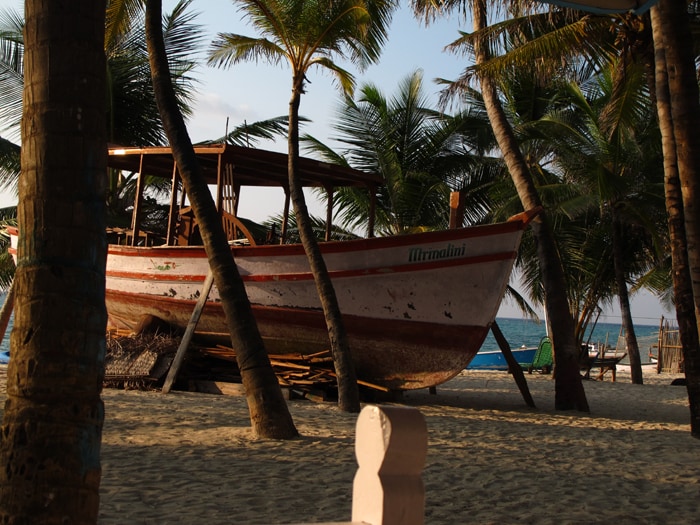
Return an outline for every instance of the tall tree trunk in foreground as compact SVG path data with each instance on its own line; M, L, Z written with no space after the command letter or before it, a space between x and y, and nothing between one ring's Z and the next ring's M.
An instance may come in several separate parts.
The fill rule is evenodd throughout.
M241 278L230 248L212 196L202 174L173 90L162 33L161 18L162 0L146 0L146 27L149 58L157 104L175 159L198 223L209 262L221 299L246 394L252 427L256 435L267 438L280 439L294 438L298 435L266 351Z
M360 412L359 393L355 369L345 328L335 292L317 241L314 235L302 187L297 176L297 167L299 156L299 108L304 79L304 72L295 74L289 108L288 164L290 195L294 208L299 234L313 274L325 318L338 385L338 403L341 410L348 412Z
M551 336L555 357L555 408L559 410L575 409L588 412L589 408L581 378L579 364L580 351L574 336L574 322L571 315L565 291L566 287L564 274L556 244L545 213L541 213L531 224L537 244L538 256L545 295L545 307L551 330ZM483 99L491 125L525 211L541 206L539 196L513 131L501 106L495 84L490 78L484 76L480 79ZM474 30L479 31L487 26L485 0L474 0L473 5L473 15ZM475 54L477 65L489 59L485 45L475 45Z
M677 163L683 197L687 251L695 304L696 317L700 326L700 136L697 132L697 126L700 121L700 98L696 74L693 49L690 43L693 39L690 29L686 2L675 0L661 0L657 7L660 13L658 19L662 35L668 81Z
M664 155L665 196L671 247L673 284L676 314L683 351L691 420L691 435L700 439L700 360L700 343L690 271L688 263L682 192L677 163L677 158L665 55L665 46L661 28L661 9L657 6L651 9L652 28L654 37L656 93L657 108Z
M25 75L18 219L20 232L16 275L15 323L11 338L11 351L0 450L0 522L24 524L95 524L98 518L100 473L100 447L104 410L100 394L103 382L106 324L105 291L106 240L105 229L105 192L107 156L105 109L105 58L104 54L105 2L97 0L25 0Z

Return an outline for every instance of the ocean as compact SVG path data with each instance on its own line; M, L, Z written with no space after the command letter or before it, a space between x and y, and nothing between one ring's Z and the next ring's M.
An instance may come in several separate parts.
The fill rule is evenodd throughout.
M545 322L537 322L527 319L497 318L496 322L503 333L511 348L517 348L521 346L536 347L546 334ZM599 322L587 342L594 343L606 343L614 349L622 328L619 324ZM657 342L659 325L641 325L635 325L635 333L637 337L642 361L649 352L651 346ZM493 336L490 332L481 349L482 351L495 350L499 348Z

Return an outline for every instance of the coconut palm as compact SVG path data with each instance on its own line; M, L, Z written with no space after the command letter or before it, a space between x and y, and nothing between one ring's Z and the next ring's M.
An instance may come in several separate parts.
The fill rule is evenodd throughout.
M147 146L164 144L165 136L154 98L145 43L143 1L110 0L108 4L107 35L105 47L108 71L108 86L107 90L109 141L115 144ZM180 109L186 116L192 113L191 102L196 81L192 75L196 64L193 58L202 41L202 29L195 23L197 14L190 11L192 0L182 0L163 19L163 31ZM24 19L20 14L12 10L1 10L0 15L0 91L0 130L6 130L9 137L18 134L21 106ZM107 199L107 224L111 227L129 227L136 186L136 176L116 171L110 171ZM225 138L219 140L244 145L281 134L287 117L278 118L238 126ZM20 146L0 137L0 187L15 191L19 173ZM161 219L167 211L156 198L159 191L168 192L170 187L157 187L163 179L155 178L146 181L153 196L144 203L144 215L151 225L144 227L157 234L163 223Z
M238 363L246 393L252 427L256 435L269 438L288 439L298 435L263 343L239 272L235 262L213 198L202 174L186 129L184 120L179 110L175 91L172 84L160 21L161 15L161 0L146 0L146 32L155 96L178 169L197 220L213 277L218 289L233 344L236 349Z
M582 411L589 410L579 371L579 350L574 335L574 323L568 305L566 294L566 280L549 219L544 211L531 225L536 238L543 286L546 296L545 304L553 345L556 355L556 366L555 407L562 410L575 408ZM527 209L541 208L542 203L526 159L521 150L512 126L503 110L498 88L497 80L483 73L478 78L486 109L500 149L514 183L523 207ZM471 12L475 32L488 35L487 20L487 0L450 0L435 2L431 0L415 0L412 4L416 13L427 19L454 9L460 9L464 12ZM486 63L491 57L492 53L485 39L479 39L467 51L472 52L477 66ZM456 87L469 85L473 73L467 69L462 77L455 83ZM452 44L452 48L462 48L462 38Z
M289 188L300 234L316 284L328 327L331 349L338 377L339 405L343 410L357 412L360 407L356 378L346 334L336 296L317 242L314 236L303 192L297 176L297 167L299 156L299 107L307 80L306 75L314 66L329 71L344 91L351 94L354 85L353 76L333 59L348 59L362 67L377 60L384 42L392 12L397 4L392 0L237 0L241 10L262 36L257 38L234 34L220 34L212 46L209 63L220 66L230 66L244 60L264 59L276 64L286 60L292 69L291 96L289 106L288 156L289 160Z
M666 162L667 182L677 180L677 166L681 166L684 182L678 187L682 190L684 207L688 208L690 216L684 220L682 212L679 220L686 223L682 230L670 224L677 244L673 273L678 319L694 308L697 313L697 300L682 306L681 301L690 301L694 293L684 288L691 283L697 283L698 279L691 276L682 283L678 282L685 271L695 272L699 266L679 259L694 259L697 242L685 242L686 229L691 240L696 236L696 200L693 196L696 185L692 174L696 163L693 159L697 145L693 125L699 109L693 59L697 54L697 43L689 36L691 25L697 26L697 17L691 17L689 13L697 13L697 1L688 5L672 2L662 2L651 10L651 26L641 18L625 13L605 17L575 14L572 22L563 19L560 11L541 16L536 24L532 24L533 17L521 18L519 38L528 35L525 42L521 41L516 54L520 63L545 62L547 58L553 58L558 67L565 61L599 68L620 56L625 61L642 59L648 61L648 71L652 71L650 27L655 31L654 39L658 92L655 97L666 105L667 109L658 108L665 146L675 142L673 127L680 127L678 134L683 145L683 154L678 155L675 147L667 147L666 158L675 160ZM682 322L681 332L686 332L684 348L688 355L686 360L689 364L686 375L696 401L691 400L692 412L696 427L700 427L700 354L696 328L699 323ZM667 206L671 217L679 218L677 202L671 191ZM674 101L670 102L667 70L672 70ZM666 68L665 50L670 53L673 68ZM490 31L488 38L493 42L498 31ZM633 367L633 374L641 380L641 371ZM538 33L532 37L531 27L538 27ZM676 109L678 118L674 120L669 117ZM576 56L585 57L585 61L571 59ZM566 59L561 54L563 50L569 54ZM622 72L627 68L621 66L617 71ZM513 63L513 57L504 60Z
M561 96L561 88L566 82L561 78L551 78L545 85L529 70L523 69L515 70L507 69L499 76L499 84L503 102L503 110L512 126L543 203L552 217L557 238L559 252L565 255L561 258L567 278L569 303L572 313L577 320L575 335L577 342L581 342L589 316L586 312L592 312L600 298L598 286L591 286L591 281L582 271L578 261L582 246L587 242L587 221L573 220L562 204L579 198L580 192L558 173L552 170L553 164L552 148L548 139L544 139L540 121L546 119ZM525 231L516 265L531 301L538 305L545 304L538 261L537 244L531 231ZM489 220L503 220L521 210L521 204L508 172L493 177L489 189L490 197ZM461 103L467 107L483 108L483 100L479 91L462 88L459 96ZM492 148L497 147L493 138Z
M16 194L17 190L18 175L20 170L20 158L21 148L17 145L6 139L0 137L0 189L6 191Z
M14 139L19 138L19 124L21 119L23 76L23 40L22 31L23 23L21 18L14 10L0 10L0 87L0 108L0 134ZM20 147L9 139L0 135L0 190L17 193L18 175L20 171ZM11 284L15 269L14 262L8 251L9 239L5 236L0 236L0 289L7 290ZM0 228L16 224L16 206L0 210ZM13 294L8 294L3 305L4 314L2 323L6 327L4 320L10 318Z
M601 257L610 247L611 227L601 229L597 208L600 201L598 194L600 187L591 180L593 174L603 180L612 170L617 174L636 173L632 165L639 167L642 158L655 160L658 176L658 148L654 147L658 142L653 121L649 116L650 107L644 79L641 75L629 75L629 89L626 97L613 97L612 79L611 75L594 77L588 84L587 92L595 96L595 105L576 88L577 84L553 79L543 88L521 69L515 75L506 70L499 80L506 113L515 130L521 149L527 159L541 197L553 219L558 246L567 279L569 306L577 323L575 329L576 341L583 342L587 326L594 321L601 304L608 304L616 293L610 257ZM540 303L544 300L534 244L527 235L522 243L519 267L534 299ZM619 179L616 188L639 188L639 182L648 180L635 175L622 179L610 175L607 187ZM625 158L622 154L624 148L637 147L642 138L650 144L640 156L636 150ZM626 120L633 116L637 119L634 123L620 122L615 106L625 101ZM653 250L649 250L641 261L646 263L655 261ZM634 141L619 130L635 128ZM607 79L605 97L600 93L601 78ZM515 212L511 204L505 208L505 215ZM627 142L619 141L614 137L627 137ZM601 130L604 125L611 137ZM637 275L644 270L636 268Z
M691 436L700 437L700 341L696 311L697 299L694 295L694 281L692 263L697 257L697 253L691 258L689 254L697 251L697 241L686 230L686 221L697 221L692 209L688 216L684 209L684 200L692 197L694 187L692 164L697 153L697 142L679 142L692 135L693 120L686 117L697 113L698 97L693 98L694 69L692 57L687 54L684 47L688 45L689 21L687 16L683 16L682 6L663 1L650 12L656 53L655 60L657 107L664 152L666 206L668 213L672 266L673 286L679 330L682 343L691 418ZM671 86L669 76L672 69L675 83ZM674 112L683 116L680 121L674 120ZM667 48L670 52L670 68L667 62ZM680 128L678 137L673 131L676 126ZM697 1L688 8L697 10ZM681 155L679 150L686 150ZM683 89L677 90L681 84Z
M400 82L396 93L389 98L371 83L361 86L357 100L346 96L339 107L334 128L341 149L335 151L312 137L304 137L305 146L328 161L347 165L357 169L379 173L386 183L377 192L375 229L381 236L444 228L448 227L450 191L470 190L469 222L481 222L488 208L487 185L483 183L485 173L499 164L472 153L484 149L477 144L489 124L473 112L450 116L428 107L422 81L422 72L416 71ZM346 228L357 229L367 223L370 213L370 203L366 192L353 188L338 189L333 200L339 222Z
M654 269L665 244L664 212L661 188L663 169L658 128L654 119L643 64L629 64L625 66L613 63L610 70L593 78L583 90L571 82L559 102L562 107L540 122L546 143L552 148L554 167L580 191L569 214L587 217L588 239L600 239L593 254L580 249L579 255L570 254L583 267L596 267L590 287L607 288L618 296L634 383L642 384L640 357L630 310L627 282ZM625 90L621 93L616 71L624 67ZM598 300L610 299L603 292Z
M19 224L21 231L16 278L16 318L11 340L12 359L9 364L0 456L4 467L0 475L0 520L18 523L96 523L98 518L100 473L100 443L104 409L100 394L104 372L105 335L107 316L105 306L105 270L106 254L104 214L107 149L105 114L104 1L76 0L66 3L26 0L26 88L23 104L23 121L22 134L22 165L25 176L20 189ZM80 119L76 119L75 108L82 108ZM51 56L51 68L45 67L47 56Z
M252 147L261 140L270 140L287 135L288 120L287 116L280 116L269 119L252 123L244 122L222 137L211 140L202 141L203 144L219 144L224 143L236 145L244 147ZM301 122L306 120L300 117Z

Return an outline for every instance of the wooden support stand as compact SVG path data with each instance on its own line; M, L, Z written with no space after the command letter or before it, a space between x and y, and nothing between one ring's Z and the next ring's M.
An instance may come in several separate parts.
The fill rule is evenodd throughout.
M168 394L177 376L180 367L184 359L186 351L193 336L197 325L213 284L213 274L210 268L204 283L202 292L196 304L186 330L163 386L161 393Z
M496 322L494 321L491 327L492 332L504 356L524 400L529 407L535 407L535 404L531 394L521 367L512 354L510 346L504 336Z

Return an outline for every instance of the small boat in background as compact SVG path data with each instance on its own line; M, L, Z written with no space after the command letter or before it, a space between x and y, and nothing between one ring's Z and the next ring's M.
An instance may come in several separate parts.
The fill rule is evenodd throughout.
M648 362L641 362L642 373L659 373L658 364L657 360L653 360ZM616 364L617 371L627 372L631 372L631 367L629 363L629 359L630 358L626 357Z
M508 371L508 366L505 357L500 350L495 350L491 351L481 351L476 354L466 369L473 370L485 370ZM528 347L524 345L516 349L512 349L511 351L515 359L522 367L526 368L533 363L537 347Z

